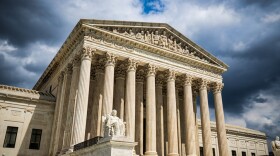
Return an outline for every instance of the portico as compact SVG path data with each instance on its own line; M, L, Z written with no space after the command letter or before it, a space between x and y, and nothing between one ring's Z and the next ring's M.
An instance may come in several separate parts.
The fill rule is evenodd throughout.
M223 85L221 74L229 68L222 62L198 46L168 25L155 23L119 22L91 20L80 20L61 50L37 83L35 88L41 91L50 86L41 83L48 74L65 76L65 78L46 80L58 85L55 117L54 125L66 124L60 128L53 128L50 155L72 151L74 145L96 136L103 136L102 117L112 112L113 108L118 110L118 116L126 122L126 136L139 144L135 148L136 154L141 155L198 155L198 136L195 98L200 98L200 108L204 156L212 156L212 150L208 92L214 93L214 98L219 155L228 156L228 149L221 92ZM65 96L66 90L70 96Z

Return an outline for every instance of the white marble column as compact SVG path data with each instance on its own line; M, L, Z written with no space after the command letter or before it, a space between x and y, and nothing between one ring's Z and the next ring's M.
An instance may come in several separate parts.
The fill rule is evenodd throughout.
M145 155L157 156L156 147L156 113L155 88L155 82L156 66L149 64L147 69L146 86L146 148Z
M196 155L196 143L195 139L196 133L195 135L196 130L195 125L195 121L193 108L192 89L192 77L188 75L185 76L184 85L184 113L185 121L184 119L185 125L185 135L186 145L185 149L186 153L187 156Z
M56 100L54 116L54 119L52 127L52 132L51 136L50 147L49 154L52 155L56 154L56 151L54 151L54 147L56 138L55 139L56 135L56 126L58 123L58 117L60 105L61 104L60 99L62 98L62 94L61 91L62 93L63 81L63 76L64 78L63 72L59 75L58 80L58 82Z
M91 134L92 138L97 136L101 136L102 118L102 105L104 81L104 59L100 57L99 57L94 67L95 69L95 80L96 84L94 86L93 104L92 115L91 130Z
M164 114L163 107L163 95L162 93L163 89L164 75L162 74L158 74L156 78L156 128L157 134L156 132L157 138L156 136L157 144L157 152L159 156L164 156L164 129L163 112Z
M144 118L144 83L145 73L143 69L139 69L136 73L136 112L135 122L136 126L135 131L135 142L139 142L138 143L135 148L136 154L140 155L140 156L144 155L143 139L144 139Z
M114 83L114 75L115 61L116 59L114 55L110 53L106 53L106 62L105 67L104 84L103 94L102 115L104 116L111 113L113 108L113 101Z
M200 90L199 88L200 96L200 100L201 122L202 132L203 148L203 152L204 156L211 156L213 155L212 148L211 133L210 120L210 116L208 102L208 97L207 86L209 82L207 80L203 79L200 82Z
M174 71L169 70L167 76L167 117L168 135L168 156L177 156L179 155L178 150L178 145L177 122L176 103L176 98L175 79L176 75Z
M180 104L179 93L179 89L178 85L175 84L176 92L175 90L176 96L176 103L177 111L176 109L177 115L177 127L178 143L178 151L179 155L182 155L182 147L181 132L181 127L180 114L181 116L180 109Z
M216 125L218 141L219 153L220 156L229 156L228 144L227 140L225 124L223 107L221 91L223 87L223 84L221 83L215 83L214 86L213 90L214 98L215 111L216 121Z
M136 77L136 69L137 63L136 61L132 59L128 59L127 69L126 80L125 104L125 116L127 137L131 139L132 139L133 142L135 139L135 97Z
M91 48L87 47L88 48L83 48L82 52L81 63L80 71L79 75L79 79L77 95L77 100L75 108L75 111L73 119L73 136L71 142L71 147L72 147L76 144L84 141L85 135L86 122L87 114L88 100L89 92L90 76L91 66L91 62L93 51Z
M193 86L192 85L193 101L193 108L195 123L195 139L196 147L195 145L196 151L196 155L199 156L200 156L200 147L199 140L199 136L198 131L199 133L198 124L197 109L197 100L198 90Z
M64 134L63 145L63 153L70 149L70 142L72 137L73 131L73 115L75 111L76 98L78 82L79 82L80 58L76 57L75 57L72 64L73 65L70 91L69 96L67 112L67 117L65 130Z
M125 116L124 118L125 101L125 84L126 68L126 64L124 63L118 63L115 70L115 79L114 94L114 98L113 96L114 102L113 107L116 111L117 110L119 118L123 120L124 120Z

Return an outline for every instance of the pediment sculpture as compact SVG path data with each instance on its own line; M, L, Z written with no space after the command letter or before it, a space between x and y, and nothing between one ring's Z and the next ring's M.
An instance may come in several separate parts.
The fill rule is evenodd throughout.
M115 136L125 136L125 122L123 122L123 120L118 117L117 116L117 111L115 110L113 110L111 114L107 114L104 121L103 126L104 124L104 137Z
M194 56L195 54L195 52L190 52L189 47L186 45L184 45L179 41L171 35L168 36L166 32L167 31L163 31L161 35L158 30L152 31L153 32L141 30L136 33L134 33L132 29L126 30L123 32L116 28L114 28L113 31L115 33L121 34L126 36L132 38L145 42L159 46L166 49L169 49L176 52L192 55Z
M280 156L280 143L279 136L276 136L276 139L273 141L272 141L271 145L272 143L272 148L274 155L275 156Z

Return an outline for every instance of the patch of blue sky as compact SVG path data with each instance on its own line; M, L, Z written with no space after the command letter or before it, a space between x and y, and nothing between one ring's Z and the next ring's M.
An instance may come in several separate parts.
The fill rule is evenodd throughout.
M144 14L148 14L159 13L164 11L164 3L160 0L140 0L140 3L141 1L143 7L142 10L143 8L142 13Z

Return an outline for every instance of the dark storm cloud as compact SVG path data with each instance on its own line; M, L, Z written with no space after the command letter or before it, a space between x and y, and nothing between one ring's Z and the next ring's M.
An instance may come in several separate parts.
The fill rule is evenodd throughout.
M62 29L63 21L47 2L49 1L30 0L26 1L22 0L1 0L0 3L0 39L4 40L8 40L12 44L18 46L24 46L29 43L36 41L52 42L56 42L62 35L57 35ZM21 53L21 55L28 55L25 53Z

